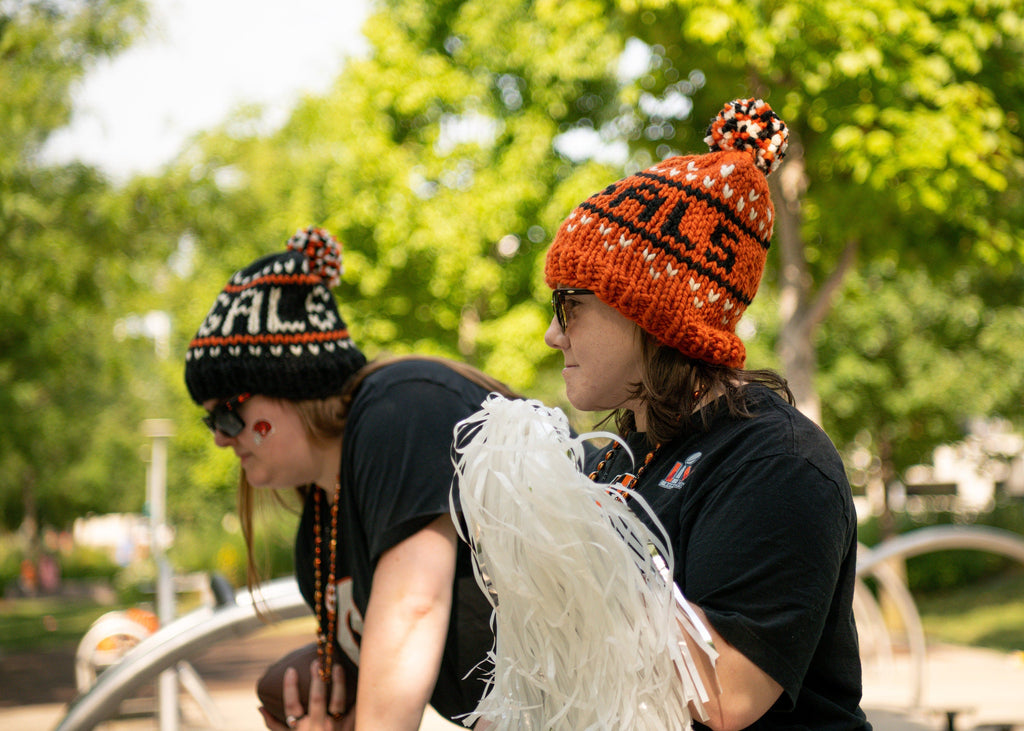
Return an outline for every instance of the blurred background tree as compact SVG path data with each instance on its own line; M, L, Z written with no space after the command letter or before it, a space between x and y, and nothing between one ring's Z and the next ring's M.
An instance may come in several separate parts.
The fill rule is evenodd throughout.
M683 131L661 111L678 96L692 100L691 120L709 119L724 98L763 95L791 128L788 161L771 180L776 209L776 254L766 279L778 296L778 332L773 348L803 411L824 425L838 445L849 443L866 427L872 433L883 476L891 483L909 465L929 459L932 446L961 436L967 413L1008 415L1020 422L1020 396L997 387L978 400L976 384L945 378L952 360L962 373L993 374L1019 384L1021 362L982 358L981 327L996 314L983 307L977 313L983 324L969 333L935 326L927 310L947 310L951 321L964 306L955 300L980 290L944 285L952 279L1018 293L1002 305L1020 306L1018 283L1024 246L1024 147L1022 143L1024 32L1020 5L1009 0L923 3L898 0L719 3L700 0L627 3L628 33L648 44L652 63L634 88L636 105L650 152L639 163L694 147L697 135ZM823 337L846 343L876 334L886 317L849 322L845 292L851 276L876 277L881 269L895 288L911 288L923 269L945 290L927 304L904 299L890 303L902 312L890 320L917 324L886 336L922 357L911 374L887 351L820 349ZM909 377L874 384L878 389L845 389L850 372L873 374L882 369ZM838 409L820 399L823 393L838 400ZM978 360L987 367L970 372ZM703 87L693 94L695 77Z
M124 502L127 485L138 484L143 469L134 447L119 423L139 410L138 395L126 389L136 350L115 344L110 334L120 309L140 301L127 275L136 242L121 233L125 212L117 196L96 171L78 164L47 168L36 161L45 138L70 120L70 87L98 57L113 55L127 46L145 21L145 5L134 0L100 0L88 3L0 2L0 262L0 512L4 529L24 526L31 542L41 521L59 526L90 510L107 510ZM129 507L141 508L138 498Z
M559 358L541 342L549 317L542 258L561 220L580 200L620 177L670 155L704 151L704 128L726 100L755 95L766 98L792 128L791 156L773 179L778 221L763 288L742 324L752 367L778 367L790 378L803 409L819 420L841 448L867 431L893 479L943 441L959 438L966 417L1000 415L1022 426L1020 289L1024 248L1024 134L1024 11L1011 0L817 0L722 2L718 0L380 0L364 27L370 50L347 63L329 93L303 98L284 125L266 133L261 109L240 109L220 127L200 135L162 172L113 187L88 168L40 170L31 157L41 140L67 117L65 85L59 114L31 112L39 102L31 92L0 97L5 121L36 113L3 181L0 226L34 232L3 236L0 369L5 411L17 413L0 432L0 498L9 527L21 523L26 484L37 503L72 492L76 498L43 511L42 519L61 526L77 511L137 507L142 491L138 423L147 416L171 416L180 426L173 444L169 498L172 520L214 523L233 508L233 456L213 447L183 387L180 366L187 342L230 273L260 255L279 250L295 229L315 222L344 242L345 273L336 294L358 344L368 353L439 353L472 362L529 394L563 406ZM172 322L167 360L156 358L144 341L115 341L113 324L128 313L167 312ZM126 42L142 16L133 4L106 0L102 27L121 27ZM74 37L71 12L46 42L74 53L80 71L92 54L54 37ZM6 49L31 24L9 12L0 39ZM23 209L29 204L52 224L28 226ZM80 186L23 182L65 180L74 171ZM35 84L58 82L41 71Z

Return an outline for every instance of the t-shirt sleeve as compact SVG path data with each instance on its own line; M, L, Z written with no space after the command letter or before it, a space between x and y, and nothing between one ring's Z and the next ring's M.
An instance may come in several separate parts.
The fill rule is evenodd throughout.
M719 634L782 685L791 703L796 697L824 627L850 541L851 518L842 495L843 487L801 456L789 454L747 461L707 495L687 541L683 581L688 598L700 605Z
M358 410L354 408L345 434L342 489L353 491L373 566L384 551L421 529L438 516L449 512L449 495L454 473L452 443L455 424L476 410L457 394L437 383L411 380L394 384L366 399Z

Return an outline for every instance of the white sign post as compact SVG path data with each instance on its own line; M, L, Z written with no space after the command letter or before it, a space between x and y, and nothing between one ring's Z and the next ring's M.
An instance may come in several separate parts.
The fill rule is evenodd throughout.
M151 539L151 552L157 567L157 613L162 627L175 620L175 596L173 571L165 553L170 540L170 529L166 522L166 496L167 442L174 432L173 423L167 419L150 419L143 422L143 432L152 439L151 459L147 471L147 490L150 513ZM179 726L178 681L176 669L167 669L160 674L158 685L158 711L160 731L177 731Z

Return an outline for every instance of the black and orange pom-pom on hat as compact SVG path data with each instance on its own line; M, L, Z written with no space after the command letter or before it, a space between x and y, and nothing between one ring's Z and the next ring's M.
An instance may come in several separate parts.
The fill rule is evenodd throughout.
M219 295L191 341L186 354L185 379L191 397L196 403L248 393L297 400L322 398L340 392L346 380L367 362L364 356L353 343L330 290L339 283L342 270L341 244L325 230L312 227L299 231L287 241L284 252L263 257L235 273Z
M737 323L759 287L773 229L774 213L766 178L781 162L788 144L788 129L764 100L750 99L729 102L710 125L705 140L712 150L707 154L672 157L648 169L619 180L577 206L560 227L546 258L545 276L548 286L586 288L663 343L699 361L739 368L745 363L745 348L735 332Z

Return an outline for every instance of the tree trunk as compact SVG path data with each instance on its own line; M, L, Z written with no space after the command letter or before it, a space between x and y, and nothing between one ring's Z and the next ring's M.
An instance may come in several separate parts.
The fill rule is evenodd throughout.
M777 348L783 371L795 396L797 408L820 425L820 403L814 386L816 359L811 339L811 324L806 316L811 287L801 231L802 216L801 200L807 184L801 147L794 141L790 145L785 165L771 179L773 197L776 203L776 238L779 249L779 292L780 330Z
M801 201L807 185L802 147L798 141L791 139L785 164L769 180L776 211L775 230L779 253L779 294L780 330L777 351L781 362L783 374L787 379L800 411L821 425L821 404L815 385L817 364L813 338L815 330L828 313L833 295L841 285L845 274L854 264L858 247L855 240L848 241L829 277L815 291L813 279L809 271L801 229L802 219Z
M816 423L821 424L821 405L815 386L815 378L817 365L815 352L812 343L812 334L806 322L801 317L792 317L782 321L777 349L784 373L795 398L797 408Z
M36 482L35 473L30 469L25 469L22 476L22 499L24 515L20 530L28 556L34 561L39 555L39 532L38 505L36 497Z
M884 491L883 495L884 499L882 509L879 515L879 531L881 540L897 535L896 522L891 509L890 492L896 480L896 470L892 458L892 442L885 429L878 429L876 434L877 446L880 468L880 477Z

